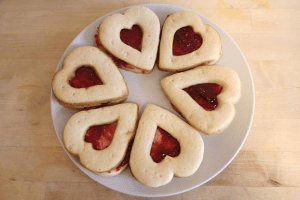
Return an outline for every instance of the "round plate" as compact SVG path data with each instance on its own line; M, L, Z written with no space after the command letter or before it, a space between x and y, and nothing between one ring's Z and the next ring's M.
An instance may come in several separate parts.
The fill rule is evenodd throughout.
M191 177L181 178L174 177L172 181L167 185L156 188L151 188L143 185L136 180L128 168L116 177L103 177L95 174L83 167L80 163L78 158L67 152L63 144L63 128L68 120L76 111L66 108L59 104L51 91L51 106L52 118L55 130L63 148L75 164L85 173L94 180L103 185L114 190L124 193L137 196L153 197L166 196L182 193L197 187L205 183L213 178L228 166L228 165L238 153L245 141L249 132L252 122L255 101L254 94L254 86L250 70L247 62L240 49L229 35L221 28L209 19L197 13L202 19L204 23L213 26L221 37L222 41L223 55L216 65L223 65L231 67L238 73L242 83L242 95L240 101L235 105L236 111L236 115L232 123L223 133L213 136L208 136L201 134L204 140L205 148L203 161L199 169ZM155 65L153 72L146 75L120 70L123 75L128 85L130 92L127 102L135 102L139 104L141 115L146 105L150 103L160 106L178 115L172 108L169 102L159 86L160 81L170 73L159 71ZM94 46L93 37L98 26L105 17L114 13L124 13L129 8L124 8L108 14L98 19L87 27L73 40L64 53L58 65L57 70L61 69L64 58L74 49L79 46L86 45ZM169 5L157 4L140 5L147 7L157 14L162 25L164 20L168 14L187 9Z

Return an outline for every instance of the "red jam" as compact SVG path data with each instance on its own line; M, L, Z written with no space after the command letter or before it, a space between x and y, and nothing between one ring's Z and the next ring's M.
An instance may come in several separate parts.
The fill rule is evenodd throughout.
M98 34L95 34L94 37L95 42L97 46L98 47L102 47L102 45L99 41Z
M124 61L117 58L111 54L109 53L108 55L112 58L114 62L117 66L121 66L129 69L135 69L135 67L131 65Z
M122 67L120 66L130 69L135 69L135 67L129 64L124 61L117 58L113 55L107 51L104 51L108 54L107 55L111 57L114 62L117 66ZM102 45L99 40L98 38L98 34L96 34L94 35L95 41L95 42L98 48L101 48L102 46Z
M108 147L112 141L113 135L117 125L117 122L114 122L110 124L99 125L90 127L87 131L85 137L85 142L93 143L92 144L94 149L97 150L102 150Z
M217 96L222 90L222 86L219 85L215 83L202 83L204 84L199 84L188 87L183 89L185 91L201 106L206 110L209 111L214 110L218 105Z
M130 155L133 143L134 140L131 140L128 145L128 146L125 156L123 160L115 169L117 171L119 171L121 168L122 167L129 163Z
M109 103L102 103L99 105L89 107L85 107L80 110L85 110L85 111L93 109L95 109L103 107L110 105Z
M158 163L162 161L167 155L173 157L175 157L179 155L180 153L180 145L178 141L167 132L161 128L159 127L157 127L157 128L150 152L150 156L151 156L154 162Z
M120 37L122 41L126 44L139 51L141 51L141 45L143 34L143 33L139 26L134 24L131 30L127 29L122 29L120 33Z
M173 43L173 55L177 56L187 54L199 49L202 44L203 41L201 36L199 35L201 34L196 34L193 30L193 28L189 26L188 26L178 29L175 33Z
M213 61L207 61L200 64L200 66L202 66L207 65Z
M92 67L84 66L82 66L75 71L75 76L71 79L69 81L70 85L75 88L87 88L96 85L100 85L104 84L102 82Z

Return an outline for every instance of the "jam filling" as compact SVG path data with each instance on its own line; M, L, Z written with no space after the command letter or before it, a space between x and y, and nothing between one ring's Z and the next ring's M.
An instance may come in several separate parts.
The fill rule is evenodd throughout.
M93 143L92 144L94 149L97 150L102 150L107 148L110 144L112 140L113 136L114 133L117 126L117 122L114 122L110 124L99 125L90 127L87 131L85 137L85 142ZM124 166L129 163L129 161L131 150L133 144L133 140L131 140L128 145L125 156L123 160L114 170L118 171ZM107 172L110 173L111 171Z
M201 36L199 35L201 34L196 34L193 30L193 28L189 26L188 26L178 29L175 33L173 43L173 55L177 56L182 55L184 55L192 52L200 48L200 45L201 47L203 41Z
M89 107L85 107L80 110L85 110L85 111L93 109L95 109L103 107L110 105L109 103L102 103L99 105Z
M207 61L200 64L200 66L202 66L207 65L213 61Z
M154 162L158 163L162 161L167 155L173 157L175 157L179 155L180 153L180 145L178 141L167 132L161 128L159 127L157 127L157 128L150 152L150 156L151 156Z
M114 132L117 126L117 122L114 122L110 124L99 125L93 126L88 129L85 136L85 142L87 142L92 143L94 149L97 150L102 150L107 148L110 144L112 140Z
M139 51L141 51L141 45L143 34L143 33L139 26L134 24L131 30L127 29L122 29L120 33L120 37L121 41L135 49ZM117 66L126 68L131 69L135 69L135 67L122 60L119 59L107 51L106 52L112 59ZM98 38L98 34L95 34L94 37L97 47L101 48L102 46ZM142 73L145 73L145 71L142 71Z
M202 83L204 84L199 84L188 87L183 89L185 91L201 106L206 110L209 111L214 110L218 105L217 95L222 91L222 86L219 85L215 83Z
M123 160L115 169L117 171L118 171L124 166L129 163L130 155L133 143L134 140L131 140L128 145L128 148L127 148L125 156Z
M131 30L127 29L122 29L120 33L120 37L123 43L124 42L126 44L139 51L141 51L141 43L142 41L143 33L142 31L138 25L133 25L132 29Z
M98 35L99 34L95 34L94 37L95 42L98 48L99 46L99 48L102 47L102 45L99 40Z
M96 73L92 67L84 66L82 66L75 71L75 75L71 80L70 78L69 83L72 87L77 88L87 88L96 85L101 85L103 84L101 80Z

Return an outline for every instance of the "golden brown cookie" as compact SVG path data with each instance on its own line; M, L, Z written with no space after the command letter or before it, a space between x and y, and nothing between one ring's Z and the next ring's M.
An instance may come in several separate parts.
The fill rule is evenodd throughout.
M66 124L63 135L64 143L67 150L72 154L79 157L81 164L88 169L100 175L115 175L122 171L128 164L122 162L126 156L126 152L129 145L134 136L138 119L138 105L133 103L124 103L86 111L81 111L73 115Z
M218 61L222 54L222 49L221 38L214 28L209 25L203 23L200 17L195 13L188 11L181 11L172 14L166 18L162 29L162 33L160 42L159 65L160 70L175 72L183 71L202 65L214 64Z
M160 29L160 25L159 20L155 13L149 9L145 7L138 6L134 6L126 11L124 14L114 14L105 18L98 29L98 36L99 41L105 50L110 54L112 54L114 61L118 64L120 68L137 73L150 73L153 69L157 54L158 49ZM136 43L133 40L140 36L140 34L136 33L124 37L124 42L128 37L128 44L126 44L121 40L123 32L130 31L127 29L132 29L134 32L137 26L142 30L142 37L140 47L140 49L138 44L136 45L129 43Z
M186 177L192 175L198 169L203 158L204 146L202 138L198 132L188 124L172 113L162 108L152 104L146 105L146 107L141 117L133 145L130 158L130 165L132 173L137 179L139 181L145 185L151 187L158 187L167 184L172 180L173 176L182 177ZM179 154L174 155L174 153L169 151L174 149L176 150L179 144ZM163 156L162 161L159 157ZM163 136L168 133L170 135ZM176 141L178 141L178 145L176 145ZM163 134L162 132L168 132Z
M123 102L127 99L129 92L128 88L123 76L115 65L107 55L95 47L89 46L82 46L73 50L64 60L62 69L55 73L52 82L52 89L55 96L59 102L68 107L79 109L88 107L115 104ZM71 80L77 77L76 71L86 68L93 71L100 80L98 84L88 87L76 88L71 85Z
M172 75L163 79L161 82L162 89L175 109L196 129L207 135L211 135L220 133L228 127L232 121L235 115L235 111L234 104L237 103L241 95L241 82L237 73L231 68L223 66L201 66L194 69Z

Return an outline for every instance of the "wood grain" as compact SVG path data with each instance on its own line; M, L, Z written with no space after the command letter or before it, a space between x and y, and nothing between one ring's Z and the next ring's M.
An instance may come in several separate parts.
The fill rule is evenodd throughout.
M300 51L300 0L217 0L205 1L188 0L184 1L176 0L154 0L146 1L120 0L104 1L90 0L76 1L68 0L62 1L30 0L24 1L0 0L0 155L0 199L109 199L152 199L150 198L136 197L116 192L97 183L88 177L76 167L64 152L53 128L50 110L50 99L51 81L57 65L64 51L78 33L84 28L98 18L114 10L142 3L162 3L185 7L200 13L213 20L229 33L240 47L249 63L255 85L256 105L253 125L245 144L240 152L230 165L216 177L204 185L183 194L158 199L299 199L300 193L300 81L299 59Z

